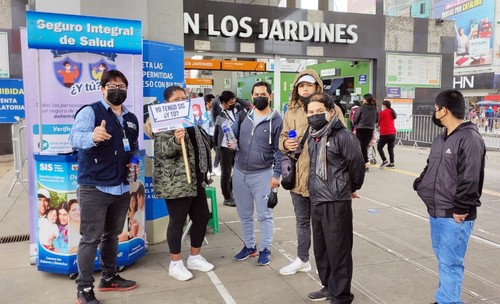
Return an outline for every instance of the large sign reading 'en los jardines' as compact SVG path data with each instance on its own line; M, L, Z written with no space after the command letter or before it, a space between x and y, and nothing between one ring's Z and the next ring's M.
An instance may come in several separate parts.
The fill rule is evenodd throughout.
M252 36L257 39L271 39L275 40L325 42L334 43L353 44L358 41L358 35L355 30L359 27L355 24L314 22L260 18L256 20L248 16L237 18L231 15L227 15L218 18L213 14L208 14L203 16L198 13L191 14L185 11L184 16L184 34L191 34L200 35L200 30L206 30L208 36L213 36L249 38ZM207 25L202 27L200 24Z

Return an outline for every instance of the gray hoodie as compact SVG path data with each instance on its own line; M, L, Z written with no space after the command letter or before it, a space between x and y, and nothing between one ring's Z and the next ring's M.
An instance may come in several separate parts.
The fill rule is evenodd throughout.
M279 113L273 109L270 115L256 126L254 122L254 108L248 114L243 116L243 120L240 123L241 115L238 116L233 126L233 131L238 141L238 145L239 149L236 153L235 158L235 167L239 170L245 173L259 173L273 167L273 177L279 178L281 174L281 165L280 161L282 154L279 148L279 137L282 129L283 121Z

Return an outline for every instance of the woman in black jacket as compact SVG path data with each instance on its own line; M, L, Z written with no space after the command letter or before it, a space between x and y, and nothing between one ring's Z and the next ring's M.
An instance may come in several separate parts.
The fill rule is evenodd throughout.
M378 122L378 113L376 107L376 101L372 94L364 94L364 100L363 104L357 111L354 123L356 126L356 135L359 140L361 147L365 164L365 167L368 172L368 155L367 150L373 135L376 125Z

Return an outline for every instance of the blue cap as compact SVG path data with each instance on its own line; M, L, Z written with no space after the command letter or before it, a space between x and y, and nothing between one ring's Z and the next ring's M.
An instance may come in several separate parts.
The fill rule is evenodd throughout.
M292 131L291 129L288 133L288 136L291 140L292 139L297 137L297 133L296 131L292 129Z

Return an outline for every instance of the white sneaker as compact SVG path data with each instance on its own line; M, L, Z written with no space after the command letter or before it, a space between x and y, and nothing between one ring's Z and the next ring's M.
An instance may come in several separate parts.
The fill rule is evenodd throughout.
M189 256L187 260L187 268L191 270L195 270L203 272L207 272L212 270L214 267L214 265L206 261L206 259L200 255L195 255L197 256Z
M214 167L212 171L213 175L217 176L221 176L221 172L219 168L220 167Z
M297 257L292 263L280 269L279 272L282 275L292 275L296 273L297 272L308 272L312 269L310 264L309 261L303 263L301 259Z
M180 263L173 263L171 262L169 266L169 275L176 279L180 281L186 281L192 278L193 276L191 272L186 268L181 259Z

